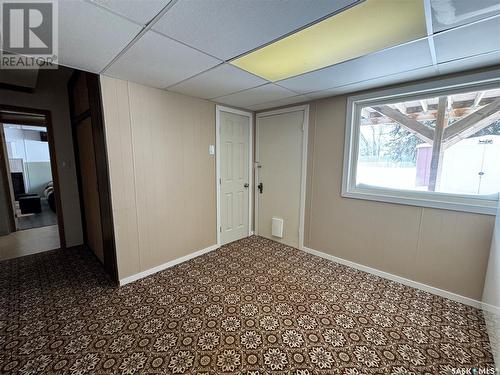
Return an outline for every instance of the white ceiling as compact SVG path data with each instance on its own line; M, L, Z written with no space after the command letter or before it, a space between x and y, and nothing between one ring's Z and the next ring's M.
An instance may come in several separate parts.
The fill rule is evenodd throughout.
M170 0L90 0L93 2L104 7L141 25L145 25L149 22L166 6L170 3Z
M199 75L168 88L170 90L188 95L200 97L204 99L211 99L240 91L265 84L267 81L227 63L224 63Z
M144 35L135 43L115 62L110 66L106 73L118 78L131 80L151 86L161 88L167 87L215 66L221 63L221 61L157 33L153 31L146 31Z
M463 59L455 60L444 63L439 64L437 68L440 74L446 74L453 73L465 70L480 68L486 66L491 66L500 63L500 50L489 53L473 56L468 57Z
M242 0L179 0L172 8L153 28L166 35L224 60L228 60L283 36L354 3L360 0L288 0L284 1Z
M434 32L438 32L476 21L495 15L500 14L500 3L496 0L478 0L474 1L460 0L431 0L432 20L433 28Z
M303 95L299 95L295 96L289 97L286 98L269 102L248 106L246 108L253 111L257 111L269 108L278 107L294 104L306 102L311 100L311 98L307 96Z
M366 80L335 87L325 90L324 90L309 93L305 96L315 99L364 90L396 84L436 76L440 74L440 73L437 67L433 66L426 66L428 67L419 68L414 70L396 73L390 75Z
M299 93L304 94L315 91L327 89L352 83L362 82L371 79L416 69L432 65L432 58L429 46L427 40L421 40L368 55L309 73L303 74L299 76L277 82L279 85Z
M446 62L486 53L500 49L500 15L494 18L462 26L455 29L437 34L434 38L438 63Z
M225 96L222 96L215 99L217 102L233 106L246 108L252 106L275 101L298 95L296 93L272 83L269 83L262 86L257 87L245 90L240 92Z
M63 65L98 73L102 71L110 61L122 51L126 46L140 31L141 27L137 25L87 2L79 1L62 1L58 3L59 13L59 57L59 62Z
M228 60L285 36L357 2L356 0L86 0L59 1L59 60L60 64L214 101L229 105L257 110L323 97L500 63L500 8L497 0L466 2L462 0L431 0L431 8L427 9L429 37L374 53L329 67L278 82L272 83L228 64Z

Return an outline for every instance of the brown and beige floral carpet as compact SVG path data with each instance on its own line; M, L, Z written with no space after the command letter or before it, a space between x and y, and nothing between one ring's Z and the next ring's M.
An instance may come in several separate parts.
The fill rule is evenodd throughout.
M459 369L492 369L493 363L482 314L478 310L331 262L259 237L251 237L225 246L213 252L123 287L113 287L94 258L84 250L54 251L0 262L0 374L124 374L240 374L244 375L283 374L299 375L314 374L452 374Z

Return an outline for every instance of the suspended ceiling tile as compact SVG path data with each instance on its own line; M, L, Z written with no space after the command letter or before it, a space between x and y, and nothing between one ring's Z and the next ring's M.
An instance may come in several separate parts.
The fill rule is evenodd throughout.
M152 20L163 8L170 3L170 0L94 0L90 0L93 2L107 8L132 20L143 25Z
M463 0L431 0L433 32L439 32L482 19L492 16L496 14L500 14L500 3L496 0L465 1Z
M139 32L141 27L120 17L89 3L81 1L58 1L59 17L59 64L92 72L100 72Z
M220 0L216 1L186 0L180 0L154 25L154 29L180 41L221 59L227 60L274 40L358 1L359 0L286 0L278 1Z
M148 31L122 56L116 61L106 70L105 74L114 77L132 81L146 85L159 88L164 88L174 84L219 64L221 61L154 32Z
M438 63L441 63L490 52L500 50L500 15L488 20L482 21L454 29L438 34L434 36L434 41Z
M260 104L248 107L247 109L254 111L259 111L267 109L290 105L295 104L309 102L312 100L306 96L302 95L292 97L283 99L276 101Z
M209 99L226 95L247 89L265 84L267 81L253 75L228 64L223 64L210 70L176 85L168 88L168 90L177 92L192 96Z
M432 60L427 40L417 41L378 52L309 73L277 82L279 85L300 93L306 93L359 82L403 72L409 71L427 66L432 65Z
M500 51L499 51L489 53L466 58L462 59L439 64L438 67L440 74L446 74L459 72L467 70L481 68L500 64Z
M326 90L308 93L307 96L313 99L317 99L349 93L352 93L364 90L380 88L384 88L391 85L414 81L415 80L423 79L437 76L439 74L438 70L434 65L422 68L382 77L337 87Z
M293 96L297 96L297 93L295 93L279 86L270 83L265 85L250 89L244 91L214 99L216 102L239 107L247 108L254 105L275 101Z
M423 1L419 0L391 1L366 0L364 2L286 37L231 61L232 64L268 80L274 82L323 68L415 40L427 36L426 20Z

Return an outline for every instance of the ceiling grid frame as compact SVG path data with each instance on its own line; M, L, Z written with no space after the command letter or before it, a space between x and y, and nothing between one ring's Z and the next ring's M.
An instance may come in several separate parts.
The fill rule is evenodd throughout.
M103 11L125 20L141 27L141 29L119 53L100 70L100 74L106 74L111 66L117 61L149 31L211 57L221 61L219 64L203 70L166 86L163 89L175 92L175 86L185 83L192 79L202 76L238 58L284 38L332 16L359 3L355 2L350 5L328 14L270 41L236 56L223 60L203 50L165 34L155 29L154 25L160 20L177 4L185 0L171 0L148 22L144 25L119 12L96 1L90 0L83 0L83 2L93 5ZM474 25L480 25L489 20L496 20L500 23L500 14L489 14L482 18L451 27L447 29L434 32L431 4L432 0L423 0L426 18L427 36L418 39L427 41L431 55L434 72L429 71L428 77L459 71L462 62L466 69L491 65L500 63L500 48L470 55L455 59L439 62L436 56L436 46L434 42L435 37L455 33L459 30ZM348 92L353 90L357 91L364 89L361 84L366 83L367 87L372 88L372 84L386 81L392 84L391 78L394 78L394 83L404 82L404 76L418 76L420 71L426 71L427 66L412 69L339 85L334 85L328 88L307 92L298 91L282 85L280 81L274 82L235 66L242 71L265 81L258 85L231 92L225 95L206 98L214 101L229 96L243 93L270 84L289 91L293 95L286 98L290 100L295 97L305 97L313 99L322 97L322 92L326 96L330 95L335 91L341 91ZM401 46L397 45L354 58L345 62L351 62L367 56L389 50ZM252 104L247 107L254 107L261 104ZM413 40L400 45L416 42ZM300 74L294 77L299 77L305 74ZM329 68L339 64L327 66ZM277 99L278 102L285 99ZM196 94L187 94L192 96Z
M171 0L153 19L143 26L140 32L122 49L118 55L117 55L102 69L101 74L103 74L107 69L130 49L146 32L150 30L155 23L170 9L176 4L178 0ZM106 10L108 9L93 2L89 2Z

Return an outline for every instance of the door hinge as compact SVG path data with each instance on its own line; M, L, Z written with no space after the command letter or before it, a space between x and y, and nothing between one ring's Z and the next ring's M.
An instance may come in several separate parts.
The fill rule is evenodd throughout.
M219 232L222 232L222 227L220 225L219 230Z
M219 178L219 183L221 186L221 178Z

